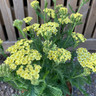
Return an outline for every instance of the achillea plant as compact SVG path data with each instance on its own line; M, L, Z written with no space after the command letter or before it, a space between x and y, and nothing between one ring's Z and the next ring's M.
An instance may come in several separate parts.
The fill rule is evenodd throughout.
M89 1L87 0L82 0L80 7L76 13L73 11L71 7L70 7L73 13L69 15L68 10L67 8L63 7L63 5L56 5L56 0L53 0L54 4L54 9L51 9L47 8L47 0L45 0L45 9L43 10L40 9L39 2L36 0L31 3L31 7L36 11L37 15L37 22L31 25L32 19L35 19L31 17L27 17L22 20L15 20L13 25L17 28L22 35L24 39L19 40L12 46L7 49L8 52L10 52L10 56L6 58L3 65L0 65L0 77L4 82L8 82L10 84L15 88L21 91L23 90L23 93L21 93L21 96L62 96L71 95L68 85L70 82L71 86L73 86L77 87L84 95L85 96L87 96L87 94L83 87L86 83L90 84L90 75L92 72L96 72L96 53L92 53L92 54L85 48L78 48L76 51L75 48L81 43L85 43L86 39L83 35L77 32L74 32L74 28L78 25L81 24L82 17L83 15L79 13L80 10L83 5ZM44 20L44 24L39 24L38 19L38 17ZM27 28L22 28L23 21L27 24ZM71 46L72 52L67 49L70 48ZM78 59L74 61L75 56ZM29 36L30 39L29 39L25 36ZM3 41L0 41L0 47L2 42Z

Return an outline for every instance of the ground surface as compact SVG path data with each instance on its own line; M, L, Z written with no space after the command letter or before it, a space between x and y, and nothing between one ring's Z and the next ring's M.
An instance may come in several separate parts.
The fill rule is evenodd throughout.
M6 83L2 82L0 82L0 96L14 96L15 93L18 93L18 91L14 90L11 86ZM96 74L92 74L91 76L92 80L92 84L90 86L86 85L85 86L86 91L91 95L89 96L96 96ZM73 88L73 96L83 96L85 95L81 94L79 90L75 88ZM0 64L4 61L5 57L4 59L3 56L0 56Z

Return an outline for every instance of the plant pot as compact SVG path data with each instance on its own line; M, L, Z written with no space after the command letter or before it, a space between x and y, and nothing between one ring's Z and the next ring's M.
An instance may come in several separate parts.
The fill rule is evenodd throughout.
M72 94L72 87L70 82L67 82L67 84L70 94ZM66 96L71 96L67 94Z

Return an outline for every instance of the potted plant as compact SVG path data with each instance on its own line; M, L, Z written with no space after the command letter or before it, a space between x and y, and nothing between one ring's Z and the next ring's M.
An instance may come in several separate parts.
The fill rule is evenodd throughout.
M23 39L18 40L15 44L7 49L8 52L10 52L10 56L8 56L4 62L4 64L0 65L0 79L5 82L7 82L15 88L21 91L20 92L19 96L26 96L71 96L73 86L77 87L82 93L86 96L88 95L84 89L84 84L86 83L90 84L90 76L91 72L96 72L96 53L92 53L92 54L85 48L78 48L76 51L75 48L81 43L85 43L86 39L82 34L74 32L74 28L78 25L81 24L82 14L78 13L83 5L89 1L87 0L82 0L80 7L76 13L73 11L71 6L69 4L69 6L73 13L70 16L68 13L68 9L64 7L62 6L64 5L56 5L56 0L53 0L54 4L54 9L51 9L47 8L48 2L47 4L47 0L45 0L45 7L43 11L40 9L39 2L36 0L31 3L32 9L33 7L37 14L37 23L31 24L32 17L27 17L22 20L15 20L13 25L17 28L22 35ZM44 24L39 24L39 18L41 18L44 20ZM27 25L27 27L22 29L23 20ZM71 51L68 50L68 48L71 48ZM27 34L28 38L26 36Z

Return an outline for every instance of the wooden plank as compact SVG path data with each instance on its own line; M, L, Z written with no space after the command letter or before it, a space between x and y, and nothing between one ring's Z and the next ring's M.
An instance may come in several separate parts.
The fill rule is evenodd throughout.
M96 39L88 39L86 42L79 45L78 48L81 47L87 48L89 50L96 50Z
M76 49L81 47L86 48L89 50L96 50L96 39L87 39L87 41L83 43L80 44ZM68 48L68 50L72 50L72 48Z
M28 6L28 16L34 17L33 18L31 25L32 24L33 24L37 22L37 16L35 11L30 5L31 2L35 0L27 0Z
M82 33L83 31L84 26L86 18L88 12L89 6L89 2L87 3L81 8L80 13L83 14L82 21L83 24L76 26L75 31L76 32ZM80 3L81 3L81 2L80 1Z
M16 20L17 19L24 20L22 19L26 16L24 16L24 11L23 0L13 0L14 8ZM24 29L25 25L24 22L22 26ZM22 39L22 36L19 31L19 35Z
M96 50L96 39L88 39L86 42L79 45L78 48L81 47L87 48L89 50ZM12 41L8 42L10 41L6 41L4 42L3 43L3 47L5 51L8 47L9 47L15 44L16 41ZM73 49L68 49L71 50Z
M3 42L2 46L3 46L5 53L6 51L6 49L9 49L7 48L15 44L16 41L5 41L6 42Z
M14 40L12 41L16 40L16 36L14 28L12 25L13 21L12 22L12 17L10 9L9 0L1 0L0 3L0 7L3 18L7 32L8 38L10 41Z
M96 39L96 26L95 29L94 33L93 38Z
M64 4L64 0L57 0L56 2L57 6L59 4Z
M2 26L0 21L0 40L1 38L4 42L5 41L4 30L3 32Z
M4 25L3 18L2 19L1 9L0 12L0 21L2 25Z
M69 7L69 3L71 5L74 11L76 11L77 5L76 7L77 3L77 0L68 0L67 6L69 14L70 13L71 14L72 13Z
M91 38L92 31L94 27L94 25L96 21L96 0L93 0L92 8L91 8L88 20L86 27L85 32L84 34L86 38Z

